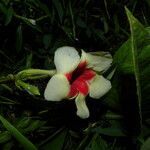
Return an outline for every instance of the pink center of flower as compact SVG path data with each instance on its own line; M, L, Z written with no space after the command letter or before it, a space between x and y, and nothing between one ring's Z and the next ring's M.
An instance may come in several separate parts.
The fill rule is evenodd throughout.
M79 92L86 96L88 94L89 90L89 85L88 87L89 82L96 74L92 69L88 69L87 66L87 65L86 61L82 62L81 62L76 69L77 70L72 71L74 72L68 73L67 72L66 76L69 82L71 87L70 86L70 90L68 96L70 98L71 98L77 95Z

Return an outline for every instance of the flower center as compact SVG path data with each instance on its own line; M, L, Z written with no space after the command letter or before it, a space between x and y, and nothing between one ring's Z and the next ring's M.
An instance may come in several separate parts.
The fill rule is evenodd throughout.
M71 87L70 86L70 91L68 95L69 98L71 98L77 95L79 92L86 96L88 94L89 90L89 81L94 77L96 73L91 69L89 69L88 70L86 61L82 62L78 65L78 66L73 72L69 73L66 74L66 76L69 82Z

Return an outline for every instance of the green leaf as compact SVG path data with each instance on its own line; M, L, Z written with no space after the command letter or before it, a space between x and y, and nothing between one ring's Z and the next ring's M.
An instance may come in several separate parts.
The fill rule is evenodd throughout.
M0 142L1 144L7 142L11 139L12 136L11 135L8 131L3 131L5 132L1 132L0 135Z
M13 137L14 135L14 139L15 137L17 141L22 145L25 150L37 150L37 148L24 136L12 125L4 118L0 115L0 120L3 124L6 129L10 132Z
M150 8L150 1L148 0L146 0L147 3Z
M134 73L133 69L133 65L131 51L130 45L131 39L130 39L126 41L118 50L115 54L114 56L114 60L113 62L117 67L117 69L121 72L125 73L126 74L132 74Z
M115 15L113 16L113 20L115 27L115 32L118 33L120 28L119 23L119 21L117 15Z
M51 43L52 37L50 34L46 34L46 36L45 34L43 38L43 42L46 50L47 49L48 49Z
M87 134L82 140L76 149L77 150L82 150L88 145L91 140L91 138L90 134Z
M5 22L5 25L7 25L11 22L13 14L13 9L11 8L10 7L7 11Z
M73 37L75 40L76 36L76 29L74 20L74 16L72 6L70 1L69 4L69 9L71 17L72 25L72 31Z
M20 118L22 119L17 120L17 122L15 122L15 126L20 130L22 131L22 133L28 134L26 133L32 132L39 129L45 125L43 124L47 123L45 121L37 120L26 117L24 118Z
M112 127L113 128L103 128L99 127L97 128L94 130L92 130L103 135L113 136L118 137L122 137L126 136L122 131L121 129Z
M119 110L120 112L121 108L120 94L121 92L121 84L119 78L120 76L116 70L113 76L111 81L112 87L108 93L106 98L104 99L104 103L111 108L116 109L114 110Z
M7 15L7 9L1 2L0 4L0 10L3 14Z
M93 127L90 129L89 128L89 133L91 132L98 133L102 135L105 135L115 137L124 137L126 136L125 132L126 130L124 129L123 122L123 116L122 116L119 114L114 113L110 111L108 111L103 118L105 120L107 120L107 122L103 124L99 124L99 126Z
M120 123L117 121L110 121L111 125L110 127L102 127L100 126L92 129L91 131L95 133L98 133L104 135L115 137L123 137L127 135L124 133L124 130Z
M17 87L25 90L28 92L30 93L28 94L36 95L40 95L40 93L38 87L37 87L33 85L31 85L20 80L16 80L16 82L15 83Z
M2 0L3 2L4 3L6 4L4 5L8 5L10 2L10 0Z
M118 70L125 74L134 74L134 66L133 61L132 48L131 44L132 44L131 38L130 38L125 42L123 44L118 50L115 54L114 57L114 64L117 65ZM149 34L147 29L145 28L144 27L137 19L132 16L132 18L134 21L133 25L132 23L132 28L134 28L134 40L137 42L135 43L137 50L137 54L136 54L139 60L140 61L143 61L143 58L142 60L140 60L140 57L141 53L144 53L144 47L148 45L150 41L150 39L148 37ZM147 54L149 55L148 52ZM145 57L144 59L145 60Z
M49 7L45 4L43 3L39 0L30 0L30 2L32 2L36 7L40 7L37 9L41 8L40 9L45 12L46 15L51 16L51 14L49 10Z
M148 138L144 143L141 148L140 150L149 150L150 148L150 138Z
M108 33L109 29L109 26L107 22L107 20L104 16L103 20L104 28L105 33Z
M62 23L63 17L64 12L63 9L61 2L58 0L52 0L53 3L56 9L61 23Z
M91 150L108 150L108 146L106 142L107 141L105 141L97 134L95 134L92 139L90 143L86 148L86 149Z
M150 32L149 28L145 28L131 13L126 7L126 11L130 25L131 35L131 37L119 48L114 57L114 64L116 65L118 73L124 74L129 76L134 75L136 81L137 97L138 99L137 104L137 109L136 115L137 113L140 119L139 122L140 127L141 125L141 115L145 116L149 116L150 114L149 110L149 106L150 92L149 94L150 88L149 84L150 68L150 52L149 54L150 48ZM141 109L142 107L142 111L141 113Z
M22 31L22 27L23 26L19 25L16 32L16 51L19 52L21 51L22 47L23 38Z
M144 33L143 31L142 33L142 30L145 31L143 26L140 24L136 18L134 18L130 11L126 8L124 9L126 9L126 13L129 21L131 33L131 52L132 54L133 68L136 81L137 92L138 100L139 109L140 123L142 127L142 121L141 123L142 118L141 109L141 99L142 101L141 93L140 78L139 66L138 61L138 52L137 48L138 44L137 45L138 39L137 34L141 34L142 37ZM137 32L139 31L140 33Z
M44 121L36 120L32 120L29 126L24 129L25 134L26 133L34 131L43 126L45 123Z
M23 118L19 119L21 120L17 120L16 127L22 129L23 129L29 126L31 121L31 119L27 117Z
M68 130L64 130L62 131L58 134L55 136L49 141L45 144L43 144L45 145L41 147L41 150L49 150L47 149L54 150L62 150L63 148L64 142L66 137L67 131Z
M12 150L13 145L14 145L13 141L10 141L5 144L3 146L2 150Z
M79 17L78 17L76 22L78 26L82 28L86 28L87 26L83 19Z
M11 104L11 105L15 104L19 104L19 103L15 101L17 100L12 100L6 97L0 96L0 103L3 104Z
M20 16L16 14L13 16L20 20L24 22L25 24L29 26L33 29L38 30L36 31L42 32L41 28L36 24L36 20L24 17L25 16Z
M32 66L33 54L31 52L28 56L27 54L26 61L26 68L31 68Z

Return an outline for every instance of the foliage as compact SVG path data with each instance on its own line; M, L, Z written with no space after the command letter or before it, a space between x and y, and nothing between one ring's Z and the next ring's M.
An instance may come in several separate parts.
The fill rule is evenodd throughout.
M4 150L15 149L51 149L59 150L63 149L72 150L84 150L82 149L93 150L101 149L104 150L140 149L142 150L149 149L150 123L150 101L149 103L150 96L149 92L150 88L149 78L150 74L150 19L150 5L149 0L137 1L138 0L124 1L102 1L82 0L78 1L62 0L54 0L50 1L44 0L0 0L0 70L0 118L1 122L0 131L0 149ZM111 80L112 84L112 88L108 94L98 101L92 99L88 97L87 104L90 109L91 118L84 120L80 119L75 115L76 109L74 106L74 101L48 102L43 99L43 92L47 82L54 71L50 72L49 69L54 69L53 58L55 50L59 47L64 45L68 45L88 51L100 51L98 50L108 51L112 54L114 59L112 68L104 74L109 77L109 73L115 68L115 72Z

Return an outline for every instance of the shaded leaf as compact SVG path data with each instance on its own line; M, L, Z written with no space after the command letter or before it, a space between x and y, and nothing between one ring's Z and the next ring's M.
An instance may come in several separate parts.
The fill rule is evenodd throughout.
M148 138L144 143L141 148L140 150L149 150L150 148L150 138Z
M82 28L86 28L87 26L85 22L83 22L85 21L81 19L83 18L78 17L76 22L78 26Z
M12 150L13 144L15 144L11 141L3 145L3 150Z
M13 9L10 7L7 11L5 22L5 25L7 25L11 22L13 14Z
M62 131L58 134L55 136L49 141L44 145L41 147L41 150L49 150L47 149L56 150L62 150L63 148L64 143L67 132L67 130L64 130Z
M7 15L7 9L1 2L0 4L0 10L3 14Z
M22 47L23 38L22 31L22 27L23 26L19 25L16 32L16 51L19 52L21 51Z
M44 45L46 49L49 48L49 47L51 43L52 36L50 34L46 34L45 36L44 34L43 41Z
M5 132L1 132L0 135L0 142L1 144L7 142L11 139L12 136L11 135L8 131L3 131Z
M114 57L114 64L118 65L117 66L117 69L122 72L125 73L129 74L134 72L133 69L132 55L131 55L132 53L131 52L130 45L131 39L127 40L118 50L115 54Z
M126 8L126 13L130 24L131 36L131 52L132 54L133 68L136 81L137 93L138 98L139 112L138 111L140 118L140 120L139 121L142 127L142 123L141 121L142 117L141 110L141 99L142 101L141 94L140 78L139 68L138 61L138 60L137 43L138 42L137 39L138 41L137 34L139 33L137 33L140 29L140 33L139 34L143 35L143 33L141 33L141 30L144 30L145 31L143 27L138 21L138 20L134 18L130 11Z
M45 123L44 121L36 120L32 120L29 126L24 129L25 134L26 133L34 131L43 126Z
M82 150L88 145L91 140L91 138L90 134L87 134L82 140L76 150Z
M118 70L121 74L134 75L136 80L136 84L138 101L137 100L138 106L138 112L140 119L141 115L145 116L149 116L147 115L150 114L148 110L150 105L149 101L150 97L149 91L150 91L149 81L150 73L150 66L149 68L150 60L150 52L149 54L150 46L150 36L149 28L144 28L144 26L132 15L130 11L126 9L126 13L127 13L130 25L131 32L131 36L119 49L116 53L114 57L114 63L117 67L117 72ZM139 121L140 125L141 123L141 119ZM142 110L142 115L141 112L141 108Z
M36 30L40 32L42 32L41 28L36 24L36 20L28 18L21 16L15 14L14 16L18 19L21 20L27 25Z
M28 56L27 54L26 61L26 68L32 68L32 62L33 56L31 52Z
M107 145L106 141L105 141L97 134L95 134L92 139L90 143L86 148L86 149L91 150L107 150L108 149L108 145Z
M105 103L111 108L116 109L114 110L119 110L121 109L120 94L121 90L120 88L121 86L118 72L115 72L112 78L111 85L112 83L112 87L108 93L106 99L105 97L104 103Z
M99 133L100 134L109 136L122 137L126 136L121 128L117 127L113 127L107 128L98 127L94 129L93 128L93 132Z
M61 2L62 1L56 0L52 0L53 3L56 9L61 23L62 23L63 17L64 12L63 9Z
M24 136L12 125L4 118L0 115L0 120L3 124L6 129L10 132L13 137L14 135L14 139L15 137L17 141L22 145L25 150L37 150L37 148Z
M30 0L33 4L45 12L45 14L48 14L46 15L51 16L51 14L47 5L43 3L39 0Z
M32 119L28 118L24 117L26 118L22 118L16 122L16 127L22 129L23 129L29 126L29 125L31 121L31 120Z

